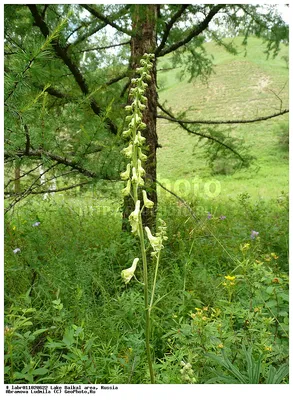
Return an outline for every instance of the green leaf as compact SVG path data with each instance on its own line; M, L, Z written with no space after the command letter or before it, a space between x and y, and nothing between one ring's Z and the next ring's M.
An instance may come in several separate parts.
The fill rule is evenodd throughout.
M287 364L283 364L285 365L280 366L278 370L276 370L276 368L271 365L269 369L268 375L265 383L268 384L279 384L284 380L282 379L286 378L289 373L289 367Z
M13 374L13 378L16 379L22 379L26 377L26 374L20 373L21 372L16 372Z
M8 374L11 368L10 366L5 366L4 369L4 374Z
M270 308L274 307L278 305L278 302L275 300L271 300L265 303L266 307Z
M57 348L61 349L64 348L64 344L60 342L50 342L52 343L47 343L45 347L53 349L59 349Z
M289 294L287 293L281 293L277 295L280 297L285 301L289 303Z
M33 371L32 372L33 375L44 375L48 373L49 371L48 369L44 368L39 368Z
M266 293L271 294L272 294L275 288L272 286L270 286L266 288Z
M63 341L65 344L65 345L69 347L73 345L75 341L74 336L74 330L72 329L66 329L65 333L63 337Z
M41 328L43 329L39 329L34 332L33 333L33 334L35 337L39 335L44 332L48 331L48 328Z

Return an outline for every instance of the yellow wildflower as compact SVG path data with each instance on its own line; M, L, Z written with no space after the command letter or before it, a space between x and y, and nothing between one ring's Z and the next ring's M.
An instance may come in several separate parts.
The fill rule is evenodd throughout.
M279 258L275 253L271 253L271 255L274 259L278 259Z
M234 276L227 275L229 276L225 276L225 280L226 279L230 281L233 281L237 278Z
M221 349L225 347L224 346L221 342L217 347Z
M241 251L245 251L249 249L250 245L249 243L244 243L246 244L240 245L240 249Z

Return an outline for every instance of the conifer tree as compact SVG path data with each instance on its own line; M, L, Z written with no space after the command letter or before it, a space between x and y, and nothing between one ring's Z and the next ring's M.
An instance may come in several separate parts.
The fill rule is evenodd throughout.
M178 116L164 105L158 103L157 88L157 60L170 53L174 67L182 64L190 79L208 77L212 70L212 62L203 45L206 39L211 39L231 53L236 53L232 40L229 44L222 39L228 36L243 35L245 45L251 35L263 38L266 42L268 55L274 56L278 53L281 43L288 43L288 27L273 6L262 7L250 4L162 4L158 5L104 4L82 5L72 4L5 5L4 23L5 49L5 160L7 167L6 193L12 200L8 209L28 195L48 191L51 177L55 177L62 181L59 190L92 183L119 180L119 174L124 168L120 151L124 144L121 134L125 126L125 110L132 79L140 58L145 53L155 53L150 85L146 94L148 105L143 116L147 128L145 133L148 162L146 166L146 191L156 206L145 215L149 227L154 224L157 205L156 184L156 151L159 145L156 124L159 109L160 116L180 125L184 129L207 139L216 146L216 155L220 147L228 150L240 161L240 165L247 165L249 158L242 154L236 143L211 129L208 134L201 130L197 120L196 133L192 128L192 122ZM49 182L40 184L38 169L41 165ZM14 168L20 168L16 176L11 175ZM288 111L283 109L273 117ZM125 206L125 218L128 211Z

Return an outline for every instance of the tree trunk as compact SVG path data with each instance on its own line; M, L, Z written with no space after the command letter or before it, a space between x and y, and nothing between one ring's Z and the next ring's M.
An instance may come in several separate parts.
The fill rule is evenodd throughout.
M155 228L157 207L156 174L156 167L157 163L156 156L156 151L158 144L156 125L157 101L156 72L156 60L154 60L152 69L150 73L152 79L148 83L148 87L146 92L147 102L147 107L143 114L143 120L147 126L142 133L146 140L146 150L143 151L149 156L145 163L144 168L146 172L145 186L148 194L148 198L154 202L154 209L146 209L142 216L144 225ZM157 11L157 5L140 5L133 5L132 24L132 30L134 34L131 40L131 64L132 70L140 66L139 62L142 56L146 53L154 53L156 48L156 33ZM124 200L123 219L123 229L128 229L128 215L134 210L133 200L128 197Z
M21 192L20 181L20 167L18 163L16 163L15 168L14 170L15 174L14 189L16 194L20 193Z

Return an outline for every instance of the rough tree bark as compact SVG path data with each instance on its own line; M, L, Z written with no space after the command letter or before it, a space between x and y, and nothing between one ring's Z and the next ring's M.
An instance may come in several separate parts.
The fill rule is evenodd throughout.
M148 198L154 202L154 209L146 209L142 216L144 224L151 228L155 227L157 206L156 175L156 150L158 146L157 132L156 128L157 106L156 68L156 60L154 60L152 69L150 74L151 78L146 93L147 101L147 107L143 114L143 120L147 126L142 135L146 138L147 151L143 151L149 156L144 166L146 173L145 183L148 194ZM131 66L132 70L140 66L139 62L142 56L146 53L154 53L156 48L156 34L157 12L157 5L148 4L144 5L133 5L132 18L132 27L134 34L131 39ZM133 200L125 197L123 213L123 228L128 230L129 226L127 218L133 210Z

